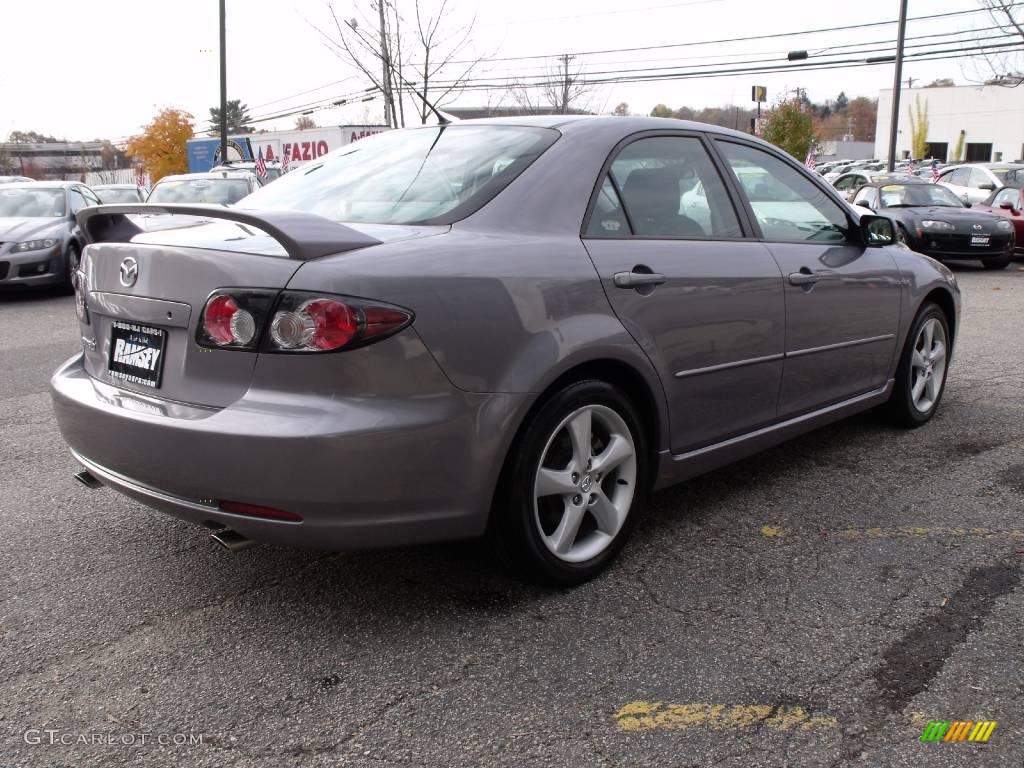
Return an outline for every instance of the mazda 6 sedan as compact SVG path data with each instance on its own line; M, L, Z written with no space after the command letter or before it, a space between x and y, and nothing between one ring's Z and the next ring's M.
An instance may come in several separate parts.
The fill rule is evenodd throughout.
M880 405L907 427L927 423L940 404L958 324L959 291L953 274L937 262L898 245L892 220L851 209L826 182L774 147L747 135L706 125L665 119L558 116L464 122L383 133L326 155L229 207L189 205L99 206L78 214L88 240L75 284L83 349L54 373L52 391L58 422L89 486L107 486L165 512L205 526L230 550L256 542L338 549L485 536L501 559L529 577L559 584L579 584L608 565L642 515L647 492L689 478L848 415ZM195 217L188 226L142 231L133 216L160 213Z

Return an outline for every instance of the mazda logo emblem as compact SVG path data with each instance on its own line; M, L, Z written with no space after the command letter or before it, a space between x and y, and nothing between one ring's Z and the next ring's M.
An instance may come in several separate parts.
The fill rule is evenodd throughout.
M136 283L138 275L139 269L137 260L132 257L127 257L122 260L119 269L119 277L121 285L125 287L131 287Z
M978 230L982 230L983 228L983 226L979 224L974 224L973 227L973 229Z

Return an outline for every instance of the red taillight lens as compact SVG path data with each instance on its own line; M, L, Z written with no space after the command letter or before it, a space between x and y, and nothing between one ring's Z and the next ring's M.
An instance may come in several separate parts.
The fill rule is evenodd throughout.
M234 340L230 325L232 318L239 308L237 302L233 297L225 295L219 295L210 300L206 307L203 318L203 326L205 331L212 340L219 344L230 344Z
M234 296L226 294L216 294L208 301L204 310L200 336L200 341L207 341L219 346L249 347L255 339L257 328L257 322L252 312L242 307Z
M410 319L409 315L402 311L390 308L377 306L368 306L363 309L364 325L362 332L362 338L367 339L389 334L408 323Z
M316 299L303 304L297 311L306 313L312 319L314 326L312 335L308 342L310 346L320 350L330 350L337 349L351 342L359 330L356 315L349 306L339 301L330 299Z
M270 507L230 501L220 501L219 506L221 510L237 514L268 519L293 522L301 522L303 517L288 511Z

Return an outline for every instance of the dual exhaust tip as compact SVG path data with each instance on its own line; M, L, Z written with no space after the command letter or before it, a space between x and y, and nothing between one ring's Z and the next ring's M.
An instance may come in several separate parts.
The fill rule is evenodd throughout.
M208 522L207 526L215 529L211 536L214 541L228 551L237 552L253 546L257 543L235 531L213 522ZM103 483L89 471L84 469L73 474L76 480L88 488L93 490L103 488Z

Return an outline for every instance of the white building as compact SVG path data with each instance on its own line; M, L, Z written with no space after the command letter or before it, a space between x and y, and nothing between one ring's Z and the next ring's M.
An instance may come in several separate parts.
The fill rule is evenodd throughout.
M919 97L922 111L927 105L929 151L926 156L949 161L1008 162L1024 158L1024 88L969 85L949 87L902 89L896 147L898 159L910 157L911 140L910 109L917 116L917 101ZM880 90L877 118L875 155L883 158L887 156L892 102L892 89ZM961 133L964 137L963 151L958 159L953 156Z

